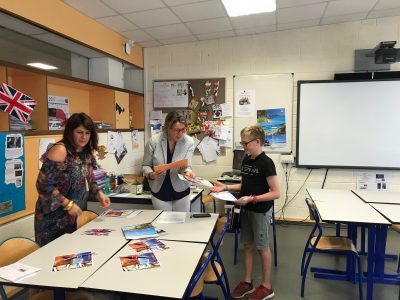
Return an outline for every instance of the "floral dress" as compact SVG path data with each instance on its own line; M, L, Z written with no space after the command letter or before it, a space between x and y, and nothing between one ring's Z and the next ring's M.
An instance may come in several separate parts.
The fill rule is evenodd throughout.
M70 215L65 211L62 205L65 199L72 200L84 211L87 207L87 201L89 197L95 197L99 189L96 184L93 170L97 168L97 164L95 158L92 154L87 152L73 153L68 152L65 161L61 162L55 161L48 159L48 151L40 158L43 163L37 179L36 186L39 195L35 209L35 222L34 220L36 242L41 246L45 245L65 233L70 233L76 230L76 217Z

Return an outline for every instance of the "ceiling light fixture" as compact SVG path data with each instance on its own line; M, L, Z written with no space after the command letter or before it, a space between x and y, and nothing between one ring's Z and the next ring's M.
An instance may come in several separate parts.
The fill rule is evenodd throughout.
M229 16L232 17L262 13L268 12L272 12L276 10L276 0L245 0L247 1L241 0L221 0L225 7Z
M58 69L57 67L49 65L42 63L28 63L27 65L37 68L47 70L51 70Z

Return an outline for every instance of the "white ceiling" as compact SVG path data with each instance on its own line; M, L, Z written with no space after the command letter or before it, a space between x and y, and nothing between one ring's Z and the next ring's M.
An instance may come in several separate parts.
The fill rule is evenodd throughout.
M400 0L277 0L277 10L273 12L232 18L228 17L225 9L220 0L83 0L64 0L65 3L78 10L143 47L147 47L228 37L262 33L289 29L374 18L400 15Z

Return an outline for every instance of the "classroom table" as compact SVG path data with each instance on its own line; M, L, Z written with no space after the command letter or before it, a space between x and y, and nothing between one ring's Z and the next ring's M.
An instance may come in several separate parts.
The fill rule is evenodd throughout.
M106 291L115 291L124 293L156 296L161 297L182 298L193 274L206 248L207 243L199 243L172 241L163 241L170 248L159 252L154 252L160 264L160 267L146 270L123 271L118 257L134 253L128 244L117 253L99 270L84 282L81 286L82 288Z
M384 216L393 224L399 224L400 222L400 205L395 204L375 203L373 203L369 204Z
M13 285L25 287L51 289L55 290L55 299L64 299L64 290L69 289L78 289L84 281L100 268L111 256L124 246L128 242L117 238L107 237L107 243L103 238L95 236L64 234L60 237L23 258L18 262L34 267L41 268L39 272L16 283L10 283L0 278L0 283L8 285ZM55 256L67 255L87 251L93 252L93 265L88 267L53 272L52 268Z
M352 190L352 192L359 196L362 200L368 203L378 203L395 204L400 205L400 192L383 191L379 191L357 190Z
M350 225L355 224L361 224L368 227L368 252L367 257L368 261L367 274L367 300L373 300L373 286L374 282L388 282L398 284L399 280L386 278L384 272L384 262L387 232L387 228L391 223L371 206L349 190L307 189L308 192L316 207L322 221L327 222L334 222L346 223Z
M152 205L151 198L151 192L146 192L142 194L124 193L112 193L108 195L112 203L135 204ZM192 189L190 193L191 204L190 205L190 211L198 212L202 211L202 195L203 189ZM93 200L93 202L95 201L97 200Z

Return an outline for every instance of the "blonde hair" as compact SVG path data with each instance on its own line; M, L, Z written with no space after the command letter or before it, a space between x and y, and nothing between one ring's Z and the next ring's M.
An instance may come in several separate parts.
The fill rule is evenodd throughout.
M241 136L245 136L249 138L251 140L259 139L261 145L264 145L265 139L265 133L263 129L260 125L256 124L257 125L251 125L243 128L240 133Z

